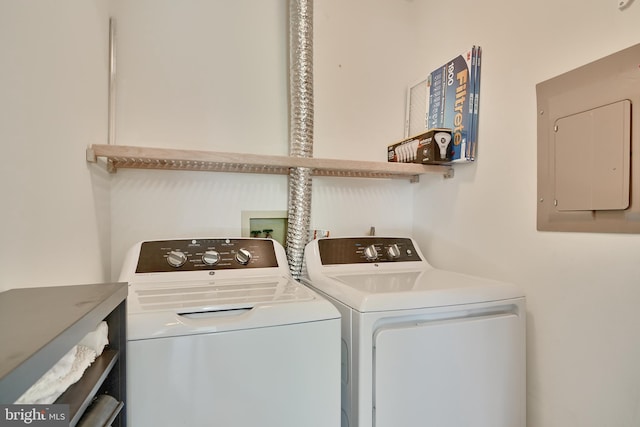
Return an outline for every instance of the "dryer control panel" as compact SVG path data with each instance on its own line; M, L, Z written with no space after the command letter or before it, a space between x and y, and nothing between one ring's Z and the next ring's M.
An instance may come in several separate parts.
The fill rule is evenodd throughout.
M377 237L356 237L352 238L330 238L318 240L318 247L322 265L341 264L376 263L393 262L422 261L415 248L411 239L407 238Z
M279 267L273 241L268 239L244 239L240 238L228 239L194 239L147 241L141 244L136 273L149 273L183 271L216 270L252 268L260 268Z

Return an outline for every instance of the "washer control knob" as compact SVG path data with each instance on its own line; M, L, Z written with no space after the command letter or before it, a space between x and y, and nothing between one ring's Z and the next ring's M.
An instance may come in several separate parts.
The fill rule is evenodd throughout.
M399 258L400 256L400 250L397 244L391 244L387 249L387 254L389 258L394 260Z
M167 261L169 265L176 268L181 267L187 261L187 257L183 252L176 250L174 251L170 251L167 257Z
M378 254L377 250L374 245L369 245L364 249L364 253L365 257L368 261L373 261L377 259L378 258Z
M236 254L235 258L237 262L243 265L247 265L251 259L251 253L246 249L242 248L241 247Z
M212 266L217 264L220 260L220 253L214 250L210 250L203 253L202 257L202 261L207 265Z

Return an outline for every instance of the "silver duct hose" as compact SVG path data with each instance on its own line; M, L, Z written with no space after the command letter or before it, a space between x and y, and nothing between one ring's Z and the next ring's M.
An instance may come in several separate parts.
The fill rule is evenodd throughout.
M290 130L289 155L296 157L312 157L313 141L313 43L313 0L289 0L289 79L290 115L289 122ZM312 170L308 168L297 167L291 169L289 176L288 213L288 227L286 244L289 267L294 278L298 279L302 270L304 250L309 234L311 203L311 176Z

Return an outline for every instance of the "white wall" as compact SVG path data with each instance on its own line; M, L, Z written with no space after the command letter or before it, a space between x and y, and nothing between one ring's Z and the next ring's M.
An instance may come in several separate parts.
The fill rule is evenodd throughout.
M560 2L548 0L508 3L493 0L483 1L463 0L455 3L415 1L414 22L426 22L436 17L448 17L450 25L446 38L440 35L438 42L419 34L415 36L415 49L425 52L411 68L427 72L473 44L479 44L483 47L481 111L478 160L476 164L457 167L455 179L436 184L424 182L415 187L415 211L414 234L428 257L437 266L515 282L526 291L528 308L528 427L603 426L630 427L640 425L640 340L638 335L640 290L639 235L536 232L536 107L535 84L640 42L640 4L633 4L624 12L618 10L616 1L585 2L574 0Z
M122 145L199 149L281 155L288 154L287 75L287 2L280 0L239 0L235 1L215 0L208 1L188 0L178 2L167 0L112 0L117 24L117 144Z
M285 0L197 1L170 1L140 0L114 2L118 36L117 144L283 155L288 154L288 5ZM385 1L363 14L360 9L337 2L317 3L314 55L315 127L314 157L385 161L387 142L402 139L405 79L392 62L402 59L407 30L402 23L406 18L406 8L397 9L395 2ZM138 240L179 236L240 236L242 210L287 210L287 177L191 172L119 171L114 177L111 195L112 213L112 277L116 279L126 250ZM329 229L332 235L364 234L374 225L379 234L409 234L412 220L412 188L404 181L316 178L313 183L311 228ZM350 22L356 18L367 29L354 34ZM375 42L376 50L369 49L366 41Z
M351 1L337 0L322 0L314 2L314 74L316 141L314 152L315 157L386 161L386 146L404 138L404 118L405 92L408 78L413 78L412 70L405 67L411 57L417 55L414 46L409 41L413 33L413 28L407 25L413 8L410 2L394 0Z
M89 143L106 143L106 101L108 13L106 0L89 0L33 1L5 0L0 3L0 51L3 57L0 72L0 144L2 148L0 228L0 291L18 287L60 285L106 281L109 277L109 220L108 177L90 169L84 160L84 150Z
M423 176L419 184L380 180L314 179L312 227L332 230L332 235L363 234L375 225L379 234L413 234L435 266L512 281L523 287L528 298L529 427L604 426L628 427L640 425L640 341L637 336L639 290L638 235L544 233L535 231L536 187L535 83L639 42L640 4L620 13L615 1L581 2L577 0L510 3L466 0L454 3L419 0L317 0L315 6L315 157L384 161L386 145L403 137L404 86L476 42L484 47L479 156L476 164L457 167L454 180ZM94 282L116 278L127 247L139 239L194 235L239 234L241 210L286 210L286 177L270 176L122 170L110 177L83 160L86 144L106 142L107 0L11 1L0 2L0 47L4 57L0 73L0 142L3 148L0 271L0 290L13 287ZM110 1L118 20L118 144L277 154L287 154L286 0L184 1Z

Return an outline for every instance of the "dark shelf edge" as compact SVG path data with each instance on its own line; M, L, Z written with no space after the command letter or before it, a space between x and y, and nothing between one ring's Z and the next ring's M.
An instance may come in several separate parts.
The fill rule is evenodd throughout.
M93 398L117 362L119 355L119 351L109 348L105 348L103 352L88 368L80 380L71 386L56 400L56 404L69 404L70 422L69 426L72 427L76 425L82 416L87 407L91 404Z

